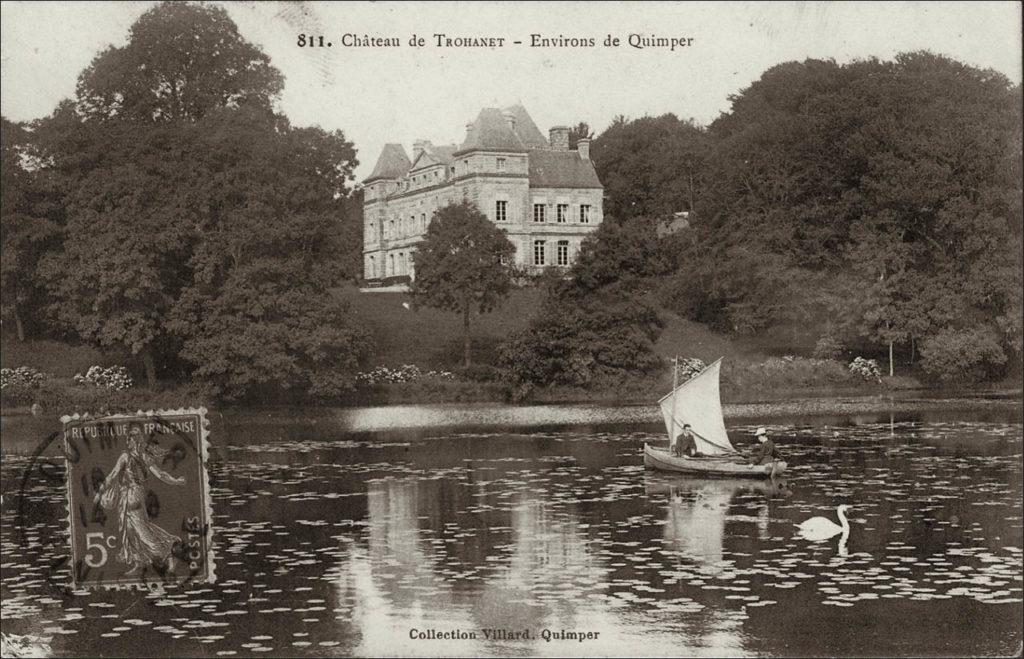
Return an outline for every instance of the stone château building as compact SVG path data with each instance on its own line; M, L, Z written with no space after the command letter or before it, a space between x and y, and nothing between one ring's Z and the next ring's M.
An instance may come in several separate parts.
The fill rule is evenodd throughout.
M550 129L550 137L546 140L521 104L502 109L484 108L473 122L466 125L466 137L461 145L436 146L427 141L415 141L411 162L401 144L386 144L371 175L364 181L364 278L370 282L398 276L414 278L413 255L436 209L465 200L473 202L493 222L504 229L515 248L515 263L533 272L549 266L568 266L574 262L583 238L595 230L602 220L602 187L589 156L590 140L580 139L576 150L569 149L569 127L558 126Z

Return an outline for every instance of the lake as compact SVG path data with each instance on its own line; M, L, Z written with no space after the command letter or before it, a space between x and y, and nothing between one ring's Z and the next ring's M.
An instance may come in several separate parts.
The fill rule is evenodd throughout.
M25 473L45 427L29 420L5 422L2 473L2 613L4 633L40 637L56 655L146 656L355 655L557 656L1000 655L1020 653L1022 633L1022 427L1019 401L993 408L847 416L774 418L768 429L791 466L783 484L686 478L643 471L641 453L644 442L666 442L649 408L537 407L386 408L310 413L252 412L215 415L211 470L217 582L161 592L69 590L67 567L53 568L67 552L65 494L58 478ZM817 515L836 519L836 505L851 505L849 538L810 542L795 535L795 524ZM750 450L755 424L735 419L727 424L735 445Z

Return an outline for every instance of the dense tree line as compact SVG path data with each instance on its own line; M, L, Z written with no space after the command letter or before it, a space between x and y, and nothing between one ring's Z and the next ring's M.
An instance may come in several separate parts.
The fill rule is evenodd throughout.
M841 66L831 61L791 62L774 67L731 99L731 108L704 131L671 115L627 121L622 117L595 139L592 153L609 198L605 208L616 222L689 210L691 228L672 237L678 264L672 273L661 276L660 299L675 311L728 332L744 334L784 334L792 344L814 345L816 340L897 347L913 358L918 345L927 369L948 380L960 370L981 377L999 376L1008 361L1019 367L1021 356L1021 92L1004 77L928 53L909 53L887 62L872 59Z
M346 309L328 292L355 268L339 220L353 208L349 198L356 151L340 132L293 127L273 107L284 81L260 50L244 40L222 8L167 2L145 13L132 28L127 46L108 48L80 75L75 98L61 104L52 116L24 128L4 122L3 294L5 315L67 334L101 347L138 355L151 385L164 374L185 373L228 397L293 390L315 395L334 395L348 388L359 359L368 352L368 337L346 323Z

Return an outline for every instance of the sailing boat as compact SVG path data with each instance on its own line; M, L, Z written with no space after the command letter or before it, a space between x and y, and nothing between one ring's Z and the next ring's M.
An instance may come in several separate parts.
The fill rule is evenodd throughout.
M742 457L731 444L725 429L721 406L719 387L721 358L682 384L677 386L659 401L671 445L680 434L684 423L690 424L700 457L674 456L669 449L644 444L644 468L708 476L751 477L757 478L774 477L782 474L788 465L783 461L776 460L764 465L752 465L742 461Z

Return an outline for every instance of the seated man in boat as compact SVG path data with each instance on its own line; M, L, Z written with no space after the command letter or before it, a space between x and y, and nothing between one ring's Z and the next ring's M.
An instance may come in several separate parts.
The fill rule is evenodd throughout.
M751 464L758 465L764 465L781 458L776 446L769 437L766 428L760 427L755 431L755 436L760 443L756 453L751 460Z
M692 427L688 424L683 424L680 435L677 437L674 448L674 454L678 457L687 456L692 457L696 457L700 455L698 451L695 439L693 435Z

